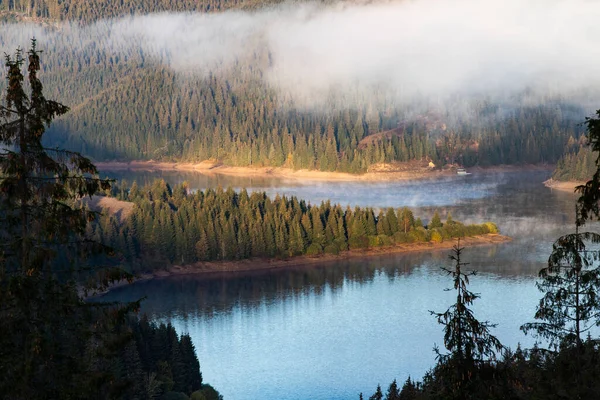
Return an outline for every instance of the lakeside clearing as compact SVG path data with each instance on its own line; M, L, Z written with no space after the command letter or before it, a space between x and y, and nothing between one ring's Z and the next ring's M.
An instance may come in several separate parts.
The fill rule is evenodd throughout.
M310 181L388 181L413 180L434 178L442 176L456 176L456 167L440 168L430 168L426 162L418 161L388 164L378 164L371 166L368 172L361 174L356 174L341 172L330 172L314 170L297 170L281 167L240 167L228 166L218 162L206 161L195 163L175 163L151 161L111 162L95 162L96 167L100 170L109 171L136 170L141 171L171 171L194 172L205 174L217 174L246 177L266 177ZM500 165L489 167L472 167L467 170L472 173L494 173L537 170L544 171L553 169L553 165Z
M174 276L195 275L210 275L223 274L227 275L242 272L269 270L279 270L287 268L308 267L339 260L358 259L376 256L407 253L446 250L450 249L458 242L454 240L447 240L439 243L430 242L406 243L383 247L364 249L359 249L344 251L337 255L327 254L316 256L299 256L283 259L268 259L258 258L233 261L215 261L199 262L187 265L175 265L167 269L143 274L136 277L135 282ZM466 247L494 245L512 241L511 237L499 234L486 234L461 238L460 247ZM102 295L115 288L128 285L126 281L115 283L106 291L96 295Z

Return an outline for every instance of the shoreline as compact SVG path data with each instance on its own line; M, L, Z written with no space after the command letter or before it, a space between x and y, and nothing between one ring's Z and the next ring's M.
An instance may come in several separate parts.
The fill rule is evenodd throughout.
M575 192L575 188L580 185L583 185L587 182L581 181L560 181L554 180L551 178L543 182L544 186L545 186L551 189L556 190L573 193Z
M133 283L176 276L195 275L231 275L241 272L263 271L268 270L279 270L287 268L309 267L334 261L367 258L376 256L420 252L446 250L450 249L457 243L455 239L437 243L431 242L409 243L376 248L344 251L337 255L324 254L319 256L308 256L304 255L283 259L267 259L259 258L231 261L215 261L199 262L187 265L175 265L165 270L141 274L135 278ZM499 234L484 234L475 236L461 238L461 247L485 246L510 242L513 238ZM110 286L107 290L92 296L99 297L117 288L129 285L127 281L121 281Z
M124 162L120 161L104 162L95 162L97 169L105 171L121 171L125 170L154 172L159 171L169 171L196 172L204 174L216 174L245 177L266 177L312 181L382 181L428 179L445 176L456 176L455 167L443 169L432 169L426 166L418 166L413 162L390 165L384 165L379 168L375 166L374 170L360 174L355 174L343 172L330 172L314 170L298 170L282 167L240 167L228 166L218 162L204 161L196 163L186 162L161 162L149 160L151 161L136 161ZM501 165L488 167L470 167L468 172L487 173L495 173L538 170L543 171L552 169L553 165Z

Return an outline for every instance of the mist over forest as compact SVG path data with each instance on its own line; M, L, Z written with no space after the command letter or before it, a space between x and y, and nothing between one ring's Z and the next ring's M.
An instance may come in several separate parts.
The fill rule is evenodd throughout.
M567 2L464 0L441 2L421 0L367 3L337 2L324 4L315 2L287 2L249 10L232 10L216 13L164 12L97 20L85 25L70 21L59 22L52 28L42 28L37 25L3 25L3 47L25 46L33 35L43 44L51 45L60 37L66 39L75 52L85 52L91 46L98 53L110 53L113 58L127 58L138 52L147 63L169 67L179 73L205 77L218 72L229 71L241 64L260 71L262 81L285 98L293 99L295 105L322 111L332 97L340 101L335 106L361 107L382 95L409 104L415 100L427 99L435 103L457 96L506 103L537 105L547 99L568 99L589 107L589 95L600 83L596 72L600 64L600 53L594 39L600 35L594 16L600 14L600 4L588 1Z
M5 53L0 107L0 399L91 398L185 400L262 399L364 399L375 400L556 399L600 398L600 341L595 336L600 325L598 228L600 193L600 75L600 0L0 0L0 49ZM132 283L140 278L153 284Z
M133 3L84 4L72 3L70 9L46 0L24 10L15 2L0 28L0 48L24 47L33 36L48 56L43 71L46 88L52 94L66 96L65 103L72 107L70 118L57 121L50 134L49 143L63 145L102 160L142 160L200 161L210 159L236 166L270 166L363 173L376 164L428 159L438 164L487 165L523 163L555 163L566 153L579 150L580 124L593 110L594 95L600 84L596 72L600 64L600 52L593 42L600 30L593 18L600 10L596 2L578 1L576 8L572 2L509 1L505 2L461 0L440 3L421 0L381 2L287 2L276 4L242 4L198 10L198 4L182 2L175 7L143 3L128 9Z

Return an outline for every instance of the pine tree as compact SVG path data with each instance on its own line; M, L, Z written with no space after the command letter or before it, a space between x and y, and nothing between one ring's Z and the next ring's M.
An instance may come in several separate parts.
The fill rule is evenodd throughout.
M398 398L400 400L413 400L417 399L418 389L414 382L411 380L410 376L409 376L403 385L400 394Z
M390 232L389 234L390 236L397 232L398 230L398 219L396 214L393 208L392 209L391 207L387 209L386 214L387 221L390 228Z
M597 118L586 118L585 124L587 128L587 139L592 151L596 153L596 167L593 177L583 185L577 187L575 191L581 194L578 200L578 210L576 218L576 222L577 226L581 226L593 217L600 218L600 110L596 110L596 114Z
M600 265L595 264L600 254L595 250L587 250L585 241L595 244L600 243L600 235L592 232L579 233L576 227L576 232L559 238L553 245L553 250L548 262L548 266L540 271L539 276L542 280L537 283L537 287L544 295L540 301L534 318L543 321L524 324L521 328L525 333L534 331L541 337L548 339L551 345L557 346L561 344L565 346L574 345L582 349L583 343L583 336L595 326L600 319L600 302L597 297L597 290L600 286Z
M476 319L472 311L469 307L480 296L468 290L469 277L474 276L476 272L465 273L462 268L469 264L461 262L461 256L464 249L460 247L460 238L458 244L454 246L450 258L455 264L454 269L441 268L453 279L453 287L449 290L455 290L457 294L456 301L448 310L442 313L430 312L444 328L444 346L450 353L443 354L436 346L435 350L438 360L438 378L444 380L444 390L448 391L447 395L451 398L462 399L471 398L472 393L469 392L469 385L477 376L479 371L486 361L495 359L496 353L504 348L497 338L490 333L490 328L496 326L486 321L482 322Z
M437 210L436 210L428 226L429 229L441 228L442 226L441 219Z
M369 397L369 400L383 400L383 395L382 390L380 385L378 385L376 391L373 395Z
M201 388L202 384L202 376L200 370L200 365L196 355L196 351L189 335L182 335L180 339L180 349L184 370L184 378L182 382L183 392L187 393L191 393Z
M401 228L402 232L406 233L411 230L414 225L415 221L414 220L414 216L411 210L406 207L405 206L402 210L401 215L399 222L401 224ZM435 218L435 214L432 220L432 228L436 228L438 226L433 226ZM438 214L438 218L439 220L439 216ZM441 228L441 224L440 222L440 226Z
M399 400L400 398L400 393L397 384L396 380L394 380L390 385L386 394L385 399L386 400Z
M106 249L85 237L87 226L98 215L80 204L81 198L110 188L110 181L98 179L96 167L86 158L77 153L45 147L42 142L46 127L57 117L67 113L68 107L44 97L42 84L38 77L40 69L40 54L33 39L27 55L29 94L26 93L22 68L25 58L21 49L17 50L15 57L6 56L8 84L0 109L0 275L0 366L0 393L10 399L72 398L89 398L97 395L116 396L116 380L95 381L96 374L109 374L102 366L110 367L110 352L102 355L93 348L102 349L112 337L109 333L114 327L113 321L102 317L102 306L82 301L74 282L86 267L79 256L97 253ZM96 289L125 276L121 271L111 270L92 282ZM123 315L127 309L120 309L114 314Z

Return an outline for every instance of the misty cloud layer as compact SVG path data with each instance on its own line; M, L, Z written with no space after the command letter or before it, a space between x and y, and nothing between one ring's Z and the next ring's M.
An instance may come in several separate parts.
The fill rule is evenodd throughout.
M48 35L72 35L73 46L88 46L92 43L104 50L124 55L131 51L141 51L155 62L163 63L180 72L205 75L213 71L232 68L238 63L255 63L260 70L265 83L300 105L319 105L332 95L350 102L368 98L372 91L383 91L401 101L409 101L415 96L441 99L455 95L475 95L507 99L518 93L528 92L533 102L540 96L572 97L600 86L600 25L596 22L600 11L600 1L588 0L408 0L364 5L338 3L333 5L303 4L288 4L251 12L233 11L216 14L159 14L101 22L89 27L65 27L57 33L44 33L38 28L28 27L16 34L14 27L0 27L0 33L19 41L13 44L6 38L3 45L27 44L27 36L36 33L42 43Z

